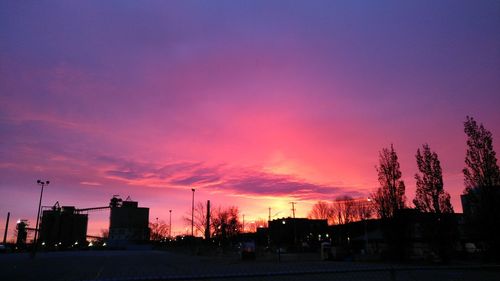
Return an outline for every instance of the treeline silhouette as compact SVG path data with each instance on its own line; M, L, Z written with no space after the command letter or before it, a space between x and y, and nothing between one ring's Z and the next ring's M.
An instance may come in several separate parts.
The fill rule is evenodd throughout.
M469 240L473 241L482 253L483 258L500 260L500 171L493 146L492 134L482 124L478 124L473 117L467 116L464 125L464 131L467 137L467 150L465 158L465 166L463 170L465 189L461 197L463 206L465 226L464 231ZM329 224L346 224L350 222L376 218L384 219L388 222L384 226L383 232L392 254L397 256L404 243L401 239L404 235L400 232L401 222L394 218L401 210L410 208L406 201L405 184L403 180L397 154L392 143L389 148L383 148L379 153L379 163L376 167L378 175L379 187L371 193L368 199L357 199L347 196L338 197L330 203L323 201L318 201L312 208L309 214L310 218L328 220ZM415 197L412 201L416 211L423 213L433 214L431 222L426 224L423 231L427 241L444 260L458 238L458 223L456 217L448 215L454 213L449 193L444 190L441 164L437 153L431 149L429 144L423 144L421 148L417 149L415 157L418 171L415 175L416 185Z

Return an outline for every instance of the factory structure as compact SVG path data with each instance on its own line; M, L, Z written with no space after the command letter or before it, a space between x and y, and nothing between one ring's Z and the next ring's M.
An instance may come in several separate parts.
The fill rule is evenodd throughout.
M43 247L60 249L83 246L87 246L87 238L98 238L87 235L88 217L88 213L92 211L106 211L109 209L110 214L109 229L109 236L107 239L107 245L111 247L125 247L131 245L144 243L149 241L150 234L149 223L149 208L139 207L137 202L130 199L122 200L118 195L114 195L111 199L109 205L105 206L79 209L73 206L60 206L58 201L52 206L43 208L39 230L39 235L38 244ZM16 244L19 248L23 248L26 244L28 231L35 232L36 228L29 228L26 220L20 220L17 224L17 240Z
M150 236L149 221L149 208L142 207L138 207L138 202L129 200L122 201L120 198L112 197L110 204L110 223L109 230L108 245L112 247L121 247L130 244L139 244L148 241Z
M75 245L84 245L86 241L88 219L88 215L83 213L79 210L72 206L66 206L60 207L57 201L56 203L51 209L42 211L42 220L40 226L40 240L43 245L50 245L50 246L66 248Z

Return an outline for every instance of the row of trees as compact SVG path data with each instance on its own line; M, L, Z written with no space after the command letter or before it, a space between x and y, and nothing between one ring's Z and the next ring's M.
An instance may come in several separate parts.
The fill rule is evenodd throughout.
M331 203L320 201L315 204L309 214L309 218L320 219L327 219L330 224L342 224L371 218L375 215L381 218L392 218L397 211L406 207L405 184L402 178L398 157L393 145L388 148L385 148L379 152L379 164L376 168L378 175L378 180L381 186L367 199L354 199L348 196L342 196L337 198ZM450 195L444 190L443 186L442 169L436 152L431 151L429 144L423 144L422 149L418 149L416 155L416 160L418 171L415 175L417 189L416 190L416 195L413 201L415 208L423 212L444 213L453 213L453 208L450 201Z
M210 210L210 236L222 239L233 237L242 231L242 224L239 219L239 212L238 208L234 206L231 206L226 208L218 207ZM204 235L207 226L206 219L207 210L206 205L201 202L197 202L195 206L193 215L194 219L194 230L197 235ZM158 221L149 223L150 233L150 239L154 241L162 240L169 237L170 233L169 225L162 221ZM184 219L186 226L191 226L191 215L187 215L182 219Z
M470 196L477 199L477 194L485 190L497 193L500 185L500 172L492 142L492 134L482 124L478 124L472 117L467 116L464 126L464 131L467 136L467 149L465 161L466 166L463 170L465 187L464 195ZM450 201L450 195L443 188L442 170L437 153L432 151L428 144L423 144L422 150L418 149L416 156L417 167L419 172L415 174L416 184L416 195L413 201L415 208L423 212L442 213L453 213L453 208ZM380 186L372 196L378 215L383 218L392 217L396 211L406 207L405 185L402 179L398 158L392 144L390 148L384 148L379 154L379 165L377 169Z
M450 194L444 190L441 165L437 153L431 150L429 144L424 144L421 149L417 149L416 160L418 171L415 175L416 185L416 193L413 202L415 208L423 212L442 213L453 213L453 208L450 201ZM384 148L379 154L379 166L377 166L378 178L380 186L372 195L375 205L377 215L382 218L389 218L394 216L395 212L406 207L405 184L403 180L397 155L392 144L389 148Z
M330 203L323 201L319 201L313 205L312 209L308 215L308 218L315 219L326 219L329 224L344 224L356 221L372 218L375 210L372 200L364 198L362 199L355 199L349 196L340 196Z
M408 207L406 203L405 186L399 164L398 157L393 145L388 148L384 148L379 153L379 164L376 168L378 174L379 188L369 196L372 201L358 199L354 199L348 196L339 197L331 203L320 201L315 204L309 214L309 218L320 219L327 219L330 224L341 224L370 218L375 215L381 218L391 218L398 210ZM492 143L492 134L482 124L478 124L472 117L467 116L464 126L464 131L467 136L467 151L465 161L466 166L463 170L465 186L464 194L470 196L472 201L477 200L479 191L486 190L490 192L500 192L500 173ZM416 185L416 193L413 202L415 208L423 212L437 213L437 214L454 212L450 199L450 195L444 189L441 164L437 153L431 149L427 143L417 150L415 157L418 171L415 175Z

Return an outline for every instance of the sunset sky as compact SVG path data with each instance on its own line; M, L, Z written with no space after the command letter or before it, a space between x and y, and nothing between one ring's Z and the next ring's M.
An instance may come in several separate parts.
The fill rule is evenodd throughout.
M500 1L102 1L0 1L0 230L3 234L7 212L11 212L11 231L17 219L28 219L34 227L40 188L36 184L37 179L52 181L44 193L43 205L74 205L78 208L106 206L113 194L129 197L150 208L150 220L157 218L168 222L168 210L172 208L173 233L183 233L186 226L181 217L190 213L191 188L196 188L196 201L211 200L213 205L238 206L246 221L267 217L269 206L277 217L291 216L291 201L297 201L297 216L305 216L316 200L331 200L340 195L366 198L378 185L376 169L379 151L393 143L400 160L409 206L415 194L416 149L426 142L438 153L443 168L445 189L450 192L455 210L461 212L459 196L464 188L462 171L466 149L463 123L467 115L471 115L493 133L495 150L500 151ZM107 226L108 212L97 212L89 214L89 234L97 234Z

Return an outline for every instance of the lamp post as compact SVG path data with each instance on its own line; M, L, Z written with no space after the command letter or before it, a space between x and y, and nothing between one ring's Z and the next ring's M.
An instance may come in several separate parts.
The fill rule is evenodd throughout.
M194 238L194 198L195 190L194 188L190 189L192 190L192 228L191 234Z
M35 233L33 246L32 257L34 257L36 253L37 244L37 240L39 229L39 221L40 215L41 205L43 194L44 186L48 185L51 182L47 181L37 180L37 184L41 186L41 190L38 208L36 224L35 229Z
M369 218L364 218L364 227L365 249L365 253L368 254L368 240L367 223L367 219ZM371 203L372 199L371 198L367 198L365 203L363 203L368 205L373 203Z
M171 216L172 214L172 210L169 210L169 238L173 237L171 236L172 224Z

